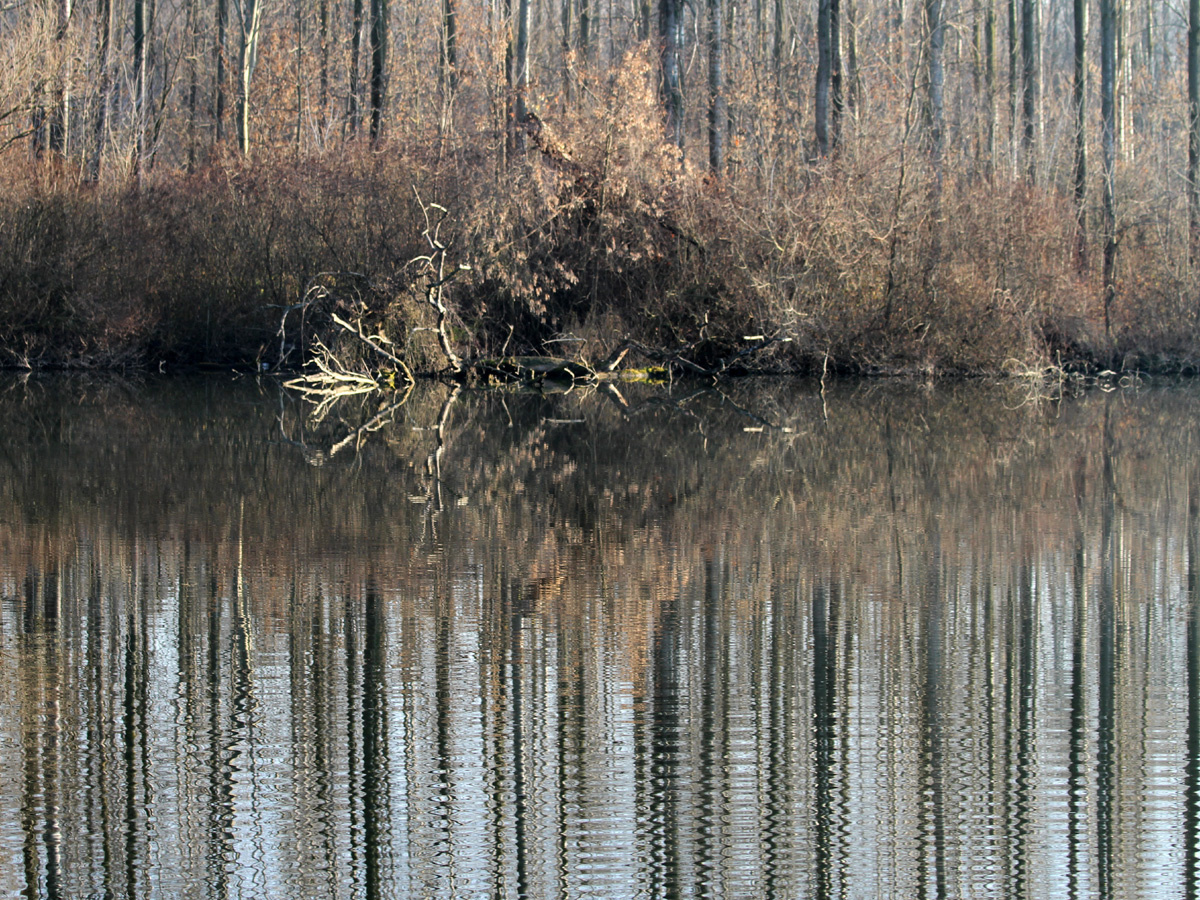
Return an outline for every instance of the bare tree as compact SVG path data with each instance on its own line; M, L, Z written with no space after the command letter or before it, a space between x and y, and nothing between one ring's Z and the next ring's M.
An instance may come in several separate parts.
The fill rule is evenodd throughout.
M323 132L328 126L329 93L330 87L330 17L329 0L319 0L319 41L320 57L319 100L320 118Z
M940 179L944 147L944 123L945 115L944 86L945 80L944 67L945 25L943 14L943 0L925 0L924 8L927 34L927 76L925 114L930 156L935 167L936 178Z
M196 123L199 95L198 51L199 47L198 0L187 0L186 7L187 16L186 27L188 78L187 105L187 171L193 171L196 163Z
M1023 101L1022 110L1023 132L1023 146L1028 181L1036 183L1038 155L1040 73L1037 20L1035 9L1036 0L1022 0L1021 31L1021 51L1023 71Z
M70 55L67 45L67 41L73 9L73 0L56 0L57 21L55 31L55 40L59 69L56 80L54 101L49 115L49 149L61 157L67 153L71 112L72 94L72 71Z
M1017 132L1019 120L1019 98L1021 82L1021 65L1020 24L1018 0L1007 0L1009 83L1009 133L1008 133L1012 172L1017 172Z
M370 39L371 57L370 102L371 109L370 138L372 143L378 142L382 135L386 97L387 64L388 54L388 0L371 0L371 18Z
M661 55L662 63L662 91L667 112L668 135L681 150L684 145L684 118L683 61L685 38L684 23L685 0L659 0L659 30L662 43Z
M712 171L718 175L725 169L725 143L727 111L724 90L724 73L725 53L723 0L709 0L709 107L708 118L709 160Z
M844 105L843 77L841 51L841 0L829 0L829 7L830 99L830 140L834 150L840 145L842 117Z
M1080 270L1086 266L1087 224L1086 200L1087 196L1087 75L1086 40L1088 27L1087 0L1074 0L1074 70L1073 97L1075 113L1075 179L1074 190L1078 228L1077 251Z
M516 143L515 148L519 157L525 153L525 134L524 125L528 118L528 94L530 79L530 0L518 0L514 53L514 119Z
M1101 82L1101 143L1103 174L1103 226L1104 240L1103 263L1103 310L1106 335L1110 330L1110 310L1115 288L1115 268L1116 246L1115 215L1116 110L1117 43L1116 36L1116 0L1100 0Z
M1200 0L1189 0L1188 9L1187 53L1188 111L1188 169L1189 225L1191 252L1194 258L1200 239Z
M996 0L985 0L984 21L983 27L984 63L985 141L985 168L989 178L993 176L997 149L996 140L997 120L996 91Z
M832 32L833 5L836 0L818 0L817 37L817 64L814 100L814 122L817 154L821 157L828 156L831 146L829 125L830 117L830 99L833 65Z
M561 37L562 74L564 97L569 103L572 97L572 83L573 79L572 66L573 38L574 0L561 0L560 11Z
M146 150L145 142L147 127L149 50L150 38L150 30L152 26L153 0L134 0L133 15L133 48L134 89L133 108L135 133L134 140L133 174L140 181Z
M362 35L365 18L364 0L354 0L352 18L351 53L349 68L349 83L347 105L347 127L350 135L355 136L360 128L362 119L362 91L360 78Z
M251 135L250 128L250 88L257 61L262 19L262 0L240 0L240 10L239 21L241 36L239 63L239 87L237 120L239 149L243 156L249 156Z
M304 12L307 4L297 2L294 9L296 37L295 50L295 59L296 79L295 83L296 105L295 138L295 151L298 158L302 151L303 135L303 125L305 105L304 100L304 68L303 64L304 50Z
M846 0L846 79L848 83L845 102L846 107L853 117L860 106L862 85L859 76L858 42L859 18L857 0Z
M591 41L591 28L593 19L590 0L579 0L579 50L581 55L585 60L589 56Z
M782 76L782 67L784 52L784 0L774 0L774 39L772 51L772 60L774 75L778 87Z
M215 139L218 144L225 139L225 116L227 105L226 87L227 83L227 62L228 4L229 0L218 0L216 7L216 33L214 50L215 64L214 103Z
M450 113L458 86L457 11L457 0L442 0L441 31L439 49L439 85L442 95L442 113L441 124L443 132L448 128ZM563 4L564 14L569 7L569 2Z
M99 181L108 128L108 116L111 103L112 86L113 82L110 61L110 55L114 25L114 5L112 0L99 0L97 8L96 23L96 37L97 69L99 78L89 172L90 178L94 181Z

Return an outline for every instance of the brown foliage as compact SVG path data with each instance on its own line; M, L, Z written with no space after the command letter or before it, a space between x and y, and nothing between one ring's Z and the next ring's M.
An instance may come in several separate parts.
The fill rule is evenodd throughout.
M1122 209L1117 293L1106 326L1095 264L1079 266L1075 209L1065 191L958 162L936 176L915 135L894 121L870 131L847 119L841 151L816 163L807 160L797 108L759 85L736 96L764 112L734 134L730 171L717 179L665 141L651 47L635 46L608 70L576 69L573 92L587 103L556 97L525 124L525 155L514 159L497 134L448 132L440 137L410 121L374 150L357 141L302 154L288 136L285 117L262 132L252 161L217 150L193 173L159 164L140 187L83 184L60 160L37 163L9 152L0 171L0 364L299 364L305 349L288 346L323 331L333 310L383 330L419 371L442 365L414 260L427 251L419 196L448 210L442 233L449 262L472 267L448 288L455 340L466 357L506 352L564 353L563 336L594 360L628 337L707 366L735 356L759 336L778 339L753 364L767 369L926 373L978 373L1049 366L1190 368L1195 358L1196 286L1176 224L1185 213L1149 171L1127 162L1121 172L1123 196L1141 198ZM294 331L278 336L282 309L297 304L318 278L329 288L329 303L307 309ZM1088 253L1099 259L1099 236L1091 234ZM904 103L897 85L887 102Z

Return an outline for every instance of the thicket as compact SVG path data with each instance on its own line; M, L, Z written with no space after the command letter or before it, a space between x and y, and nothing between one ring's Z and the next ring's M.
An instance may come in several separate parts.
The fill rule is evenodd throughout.
M925 50L919 21L896 24L885 9L858 8L855 62L827 148L812 139L813 10L792 10L724 60L722 160L704 159L706 105L690 104L676 143L662 92L662 40L608 22L609 38L581 48L578 19L533 32L533 78L512 79L511 27L459 5L454 59L447 57L445 36L419 37L394 13L380 127L368 129L369 47L356 43L351 67L341 62L355 33L339 3L315 46L314 7L282 5L263 22L243 147L220 116L218 73L207 50L214 26L188 2L170 27L160 6L156 49L136 90L122 88L115 62L97 63L101 3L84 9L60 38L53 17L4 12L0 62L14 72L0 95L0 365L300 365L335 314L385 334L415 371L444 367L427 302L430 211L456 279L445 286L452 341L464 358L524 352L599 359L626 340L707 366L736 357L761 370L988 374L1049 367L1191 369L1196 366L1200 292L1189 236L1183 71L1159 66L1153 91L1130 75L1122 109L1130 125L1114 172L1118 207L1113 291L1104 290L1098 190L1077 203L1066 86L1044 92L1038 145L1025 147L1017 109L979 85L979 47L961 40L948 65L946 120L934 153L922 100ZM699 54L684 81L698 98L715 64ZM1021 74L1000 54L996 84ZM771 39L781 26L794 38L786 48Z

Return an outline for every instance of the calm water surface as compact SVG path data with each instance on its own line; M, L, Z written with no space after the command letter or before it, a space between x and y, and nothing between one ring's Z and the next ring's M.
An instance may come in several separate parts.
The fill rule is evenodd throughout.
M0 895L18 897L822 898L1197 897L1200 879L1200 386L1147 387L1031 405L1014 388L865 385L817 391L799 383L735 384L723 392L649 387L551 396L461 392L426 384L408 398L353 400L318 412L267 382L0 381Z

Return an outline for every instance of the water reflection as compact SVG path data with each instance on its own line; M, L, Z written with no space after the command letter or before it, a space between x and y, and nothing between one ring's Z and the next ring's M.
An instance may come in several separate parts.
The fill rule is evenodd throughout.
M1087 396L1060 405L1020 405L1003 389L864 386L815 394L790 383L681 394L622 386L619 396L468 393L424 385L405 403L347 405L320 419L269 384L52 382L6 385L0 422L0 844L0 893L11 896L208 897L1196 897L1200 864L1200 619L1197 615L1200 393L1190 386Z

